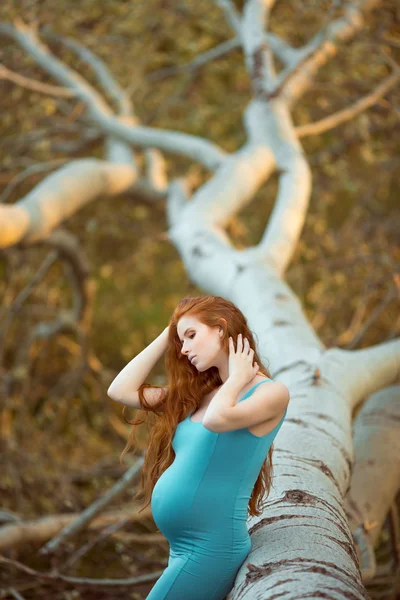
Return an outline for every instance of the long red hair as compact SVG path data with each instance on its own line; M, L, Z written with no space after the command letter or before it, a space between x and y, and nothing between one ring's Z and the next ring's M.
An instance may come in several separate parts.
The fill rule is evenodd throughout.
M190 314L211 328L221 326L224 332L220 343L229 356L229 336L236 340L239 333L248 339L250 347L254 350L254 360L259 366L259 372L271 378L269 371L262 363L258 354L253 335L242 312L231 302L219 296L207 295L198 297L184 297L179 303L174 311L169 324L168 344L165 354L165 363L168 380L168 389L161 394L159 402L149 406L144 397L143 390L147 387L162 387L144 383L138 389L140 403L147 415L150 411L159 416L151 430L141 474L141 487L133 499L142 494L145 502L139 513L149 505L154 487L160 476L174 461L175 453L172 447L172 441L177 425L200 406L202 397L223 384L216 366L201 373L194 367L181 352L181 343L177 331L177 323L183 315ZM252 517L262 513L262 499L268 496L271 487L273 470L272 462L273 446L272 444L254 486L248 505L248 512ZM120 457L120 463L125 454L135 443L135 429L145 421L139 418L132 421L125 419L125 405L121 413L125 421L133 426L124 449Z

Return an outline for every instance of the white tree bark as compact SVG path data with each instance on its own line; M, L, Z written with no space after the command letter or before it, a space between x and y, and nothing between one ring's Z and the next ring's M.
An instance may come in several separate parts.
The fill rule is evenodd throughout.
M374 549L385 518L387 514L387 507L393 504L400 485L400 440L398 424L400 420L400 385L383 388L372 394L363 405L355 420L353 437L355 457L350 488L345 499L345 507L350 526L357 543L363 579L367 581L373 578L376 572Z
M0 206L0 245L4 248L22 239L27 243L39 239L83 205L101 194L116 194L132 186L139 175L129 148L152 148L145 181L156 190L166 190L169 236L180 254L190 280L206 292L227 297L241 309L258 338L261 357L267 360L273 377L283 382L290 390L291 400L287 417L275 446L273 488L262 515L248 522L254 548L239 571L230 598L252 598L290 594L298 597L367 598L363 582L374 575L373 545L399 486L399 444L393 440L398 437L400 343L398 339L366 349L351 351L325 347L309 323L299 301L283 278L301 235L311 191L311 173L289 111L309 86L320 67L337 52L336 41L349 40L362 28L364 15L378 4L377 0L348 2L341 17L330 22L303 48L294 49L263 29L273 1L249 0L241 17L228 0L218 0L244 49L246 64L253 83L254 94L243 116L248 141L231 156L206 140L187 135L140 127L132 115L120 106L120 116L114 116L102 97L69 68L61 64L21 22L15 29L3 24L0 31L11 36L59 83L74 91L86 103L89 122L108 136L107 162L89 161L68 165L76 180L72 189L63 183L71 179L66 167L48 178L29 195L14 206ZM231 216L246 207L262 184L277 170L279 174L279 188L273 212L258 245L241 251L234 248L224 229ZM153 149L187 155L212 169L212 177L189 198L186 182L174 181L168 186L161 155ZM371 403L378 416L369 442L366 419L361 412L354 425L354 450L351 420L353 410L364 403L369 415ZM381 467L384 472L379 493L365 493L370 481ZM380 435L389 412L390 406L390 445L385 454ZM279 74L274 73L273 52L286 64ZM97 187L87 186L87 173L99 174ZM374 465L365 458L373 455Z

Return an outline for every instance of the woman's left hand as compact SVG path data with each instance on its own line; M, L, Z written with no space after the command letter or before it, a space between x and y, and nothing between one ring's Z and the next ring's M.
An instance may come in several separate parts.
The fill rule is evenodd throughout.
M229 336L229 377L233 377L245 385L255 377L259 369L259 365L256 363L253 364L254 350L250 348L247 338L242 339L242 334L239 334L237 339L236 352L234 346L233 339Z

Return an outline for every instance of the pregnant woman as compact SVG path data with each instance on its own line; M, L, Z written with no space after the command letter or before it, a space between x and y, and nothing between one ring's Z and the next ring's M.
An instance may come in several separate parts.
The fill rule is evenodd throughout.
M251 549L251 542L246 523L248 514L253 516L261 514L261 503L269 493L272 477L272 445L285 417L290 396L285 384L272 380L257 353L252 333L243 314L233 303L219 296L184 297L175 309L168 326L160 336L124 367L109 387L108 396L125 405L156 413L159 417L152 429L142 472L142 487L145 503L141 511L151 502L152 516L158 528L168 541L170 549L168 565L148 595L146 600L223 600L233 587L236 575ZM144 382L150 371L164 352L168 387L156 387ZM133 429L121 458L134 443ZM135 426L144 422L140 421L129 421Z

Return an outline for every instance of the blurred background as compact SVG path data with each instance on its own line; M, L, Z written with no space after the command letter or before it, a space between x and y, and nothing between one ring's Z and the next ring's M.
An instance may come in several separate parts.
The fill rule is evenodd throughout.
M57 257L49 261L49 248L41 242L30 247L13 246L0 249L0 379L1 405L0 526L31 519L37 530L44 527L42 517L77 515L106 493L137 460L132 454L118 462L131 428L121 417L122 406L108 398L105 391L118 372L163 330L181 297L205 293L190 282L178 253L168 238L164 196L156 203L123 194L90 202L64 222L61 228L73 234L85 259L88 308L80 328L41 335L41 326L51 324L74 302L74 284L67 264ZM312 168L313 190L301 240L285 278L299 298L316 332L327 347L362 348L399 336L399 242L400 90L398 84L357 117L324 133L299 139ZM99 86L91 68L70 49L49 34L69 37L83 44L102 60L133 103L135 114L143 125L200 135L233 152L246 141L242 116L252 94L240 47L200 66L191 63L196 56L233 37L222 12L211 0L167 3L163 0L127 1L3 0L0 7L0 21L11 25L18 18L31 27L59 59L78 71L93 87ZM58 86L21 46L0 31L0 202L14 205L65 162L82 157L104 158L104 136L82 122L83 104L71 97L35 90L32 81ZM0 554L40 572L56 568L67 577L128 578L158 572L165 568L169 549L147 512L113 533L100 534L110 523L100 522L62 543L50 557L39 555L39 548L53 536L33 533ZM362 32L353 41L341 45L292 112L296 127L314 122L351 105L374 90L392 70L390 59L400 65L400 8L396 0L385 0L368 18ZM75 585L73 581L40 578L10 563L0 566L0 598L145 598L155 579L120 588ZM305 44L320 28L331 2L288 0L275 5L268 28L295 47ZM229 223L228 233L237 249L258 243L274 205L278 180L276 174L259 190L252 203ZM211 176L200 164L164 152L169 180L189 175L197 188ZM137 478L106 507L129 510L136 488ZM164 363L160 360L147 381L160 386L165 382ZM138 434L138 449L143 452L152 419L150 415ZM68 564L68 559L88 542L93 544ZM371 588L372 597L383 598L382 592ZM382 557L388 551L382 538Z

